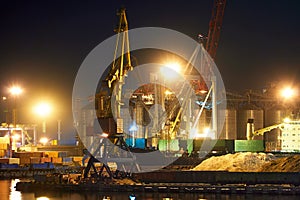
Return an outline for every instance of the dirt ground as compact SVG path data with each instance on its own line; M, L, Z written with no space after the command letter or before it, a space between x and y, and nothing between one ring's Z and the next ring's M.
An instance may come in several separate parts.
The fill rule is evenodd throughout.
M191 170L210 171L218 171L241 172L300 172L300 155L293 155L285 157L280 158L276 158L273 154L244 152L246 153L241 153L229 154L221 156L214 156L207 159Z

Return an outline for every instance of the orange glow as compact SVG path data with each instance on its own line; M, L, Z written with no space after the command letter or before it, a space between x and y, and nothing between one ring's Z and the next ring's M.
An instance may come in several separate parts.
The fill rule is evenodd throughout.
M10 88L9 91L12 95L16 96L20 95L23 91L22 88L21 88L18 86L14 86Z
M290 87L288 87L284 88L281 92L281 96L286 99L289 99L295 96L295 90L294 89Z
M40 116L44 117L49 115L51 113L52 109L51 105L49 103L45 102L42 102L40 103L36 106L34 108L34 112Z

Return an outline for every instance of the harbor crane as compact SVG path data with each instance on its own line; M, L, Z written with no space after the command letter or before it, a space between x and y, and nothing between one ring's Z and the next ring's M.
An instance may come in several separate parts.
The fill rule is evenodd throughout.
M121 8L117 14L119 17L119 23L116 29L114 30L117 34L116 46L114 53L114 59L107 75L103 80L99 93L96 94L95 102L97 110L97 117L101 127L106 127L103 124L109 127L107 131L103 129L101 133L94 137L94 142L89 148L84 151L85 155L90 158L84 172L84 176L86 179L92 168L96 177L101 178L105 177L107 173L110 178L116 177L115 178L126 176L134 170L134 168L139 171L139 166L124 139L123 132L123 120L121 117L122 95L122 90L127 72L133 69L131 62L128 32L128 23L126 15L125 8ZM114 174L107 163L116 163L117 168ZM103 163L99 171L96 170L95 163ZM113 115L113 111L115 111L115 115L117 122L114 121ZM111 105L112 98L115 98L115 103ZM119 52L120 56L117 57Z

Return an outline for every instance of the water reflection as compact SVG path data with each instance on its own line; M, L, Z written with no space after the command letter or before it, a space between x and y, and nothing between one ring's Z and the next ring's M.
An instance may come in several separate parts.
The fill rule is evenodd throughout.
M137 194L129 193L117 193L119 192L111 193L101 193L93 192L79 193L68 191L61 192L49 191L38 191L34 193L22 193L15 190L15 184L21 180L16 179L14 180L0 180L0 200L71 200L132 200L183 200L187 199L192 200L213 200L217 199L224 200L244 200L253 199L276 200L287 200L300 199L295 195L254 195L246 194L248 195L226 194L212 194L178 193L135 193Z

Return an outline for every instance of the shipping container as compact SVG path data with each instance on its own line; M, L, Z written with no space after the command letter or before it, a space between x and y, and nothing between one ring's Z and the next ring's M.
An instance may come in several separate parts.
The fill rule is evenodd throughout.
M44 157L44 152L15 152L14 155L14 157L18 158L27 157L25 158L36 157Z
M64 164L67 163L72 163L73 161L72 157L64 157L63 156L62 161Z
M235 140L235 152L259 152L264 151L264 141L262 140Z
M42 163L46 163L51 162L51 158L49 157L42 157L40 162Z
M54 158L60 157L58 155L58 151L46 151L45 153L45 157Z
M14 164L0 163L0 168L3 169L15 169L19 168L19 165L18 164Z
M0 157L4 157L6 154L6 150L0 150Z
M162 151L170 151L175 152L173 151L177 151L181 150L179 148L179 140L177 139L165 140L167 139L161 139L163 140L159 140L158 147L159 150Z
M20 159L18 158L0 158L0 163L11 164L20 164Z
M146 139L144 138L126 138L125 141L128 146L141 149L145 149L146 145Z
M52 163L33 163L35 164L31 164L30 167L32 169L53 169L54 167Z
M9 137L0 137L0 143L4 143L9 144Z
M0 150L8 150L9 144L7 143L0 143Z
M39 157L30 157L30 164L35 164L42 163L40 162L41 160L40 159L42 158Z
M57 164L62 164L62 157L57 157L59 158L52 157L51 160L52 163Z
M65 151L62 151L58 152L58 157L68 157L68 153Z

